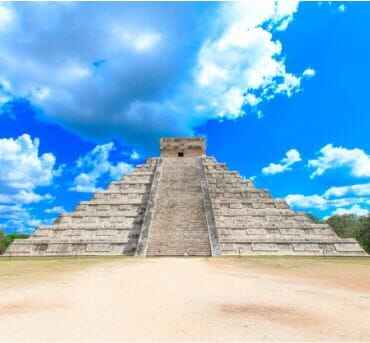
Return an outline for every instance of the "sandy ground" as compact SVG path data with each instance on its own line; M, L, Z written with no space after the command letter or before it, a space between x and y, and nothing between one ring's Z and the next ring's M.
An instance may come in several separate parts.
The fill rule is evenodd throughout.
M274 257L244 258L164 258L152 259L130 258L22 259L0 259L0 342L42 342L177 341L237 342L254 341L370 341L370 258L278 258Z

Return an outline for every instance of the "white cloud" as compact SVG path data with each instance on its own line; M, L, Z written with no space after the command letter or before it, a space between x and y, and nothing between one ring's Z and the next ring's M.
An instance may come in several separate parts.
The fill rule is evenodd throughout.
M262 168L262 173L266 175L272 175L280 173L291 170L292 165L300 161L301 161L301 157L299 151L295 149L291 149L286 152L286 156L279 162L281 163L271 163L266 167Z
M38 87L36 88L31 90L31 97L35 99L40 102L41 102L49 97L51 92L49 88L47 87Z
M312 68L307 68L307 70L306 68L302 74L303 78L304 77L310 78L316 75L316 71Z
M286 195L285 199L289 206L308 209L306 208L314 208L323 209L327 208L327 199L319 195L310 195L308 196L300 194L291 194L287 196Z
M352 149L348 149L343 147L336 147L331 144L328 144L321 149L318 159L311 160L308 162L308 166L315 169L310 177L313 178L317 176L323 175L327 170L341 168L348 168L352 176L357 177L370 177L370 157L367 153L360 149L356 148Z
M286 74L284 78L284 82L281 83L277 85L275 93L277 94L282 93L286 94L290 98L294 93L298 91L301 83L301 78L298 77L292 74ZM267 99L272 99L274 95L275 94L268 95Z
M92 76L92 71L89 67L89 66L74 62L70 62L60 69L56 76L58 77L61 83L65 83L79 81L88 77Z
M132 160L136 160L140 159L141 156L140 155L137 151L133 150L130 156L131 161Z
M298 8L298 1L285 1L266 0L261 2L245 1L239 3L207 4L203 8L173 4L159 7L153 4L115 3L104 4L104 11L95 3L81 4L45 4L41 6L16 3L9 8L17 19L6 39L0 41L1 58L0 62L1 78L7 80L11 86L11 90L0 89L0 102L4 103L13 98L25 97L41 110L43 116L83 136L97 140L123 139L126 144L140 144L152 150L160 136L193 134L196 127L211 119L220 118L237 118L246 114L249 109L273 98L278 94L289 96L300 90L302 75L294 75L287 70L281 42L274 38L275 31L287 28ZM28 37L18 45L18 37ZM262 112L252 110L261 117Z
M2 113L2 105L6 104L8 102L12 99L12 88L11 84L8 80L4 78L0 78L0 116Z
M253 94L246 94L244 98L244 103L250 105L250 106L254 106L258 105L261 101L262 100L258 98Z
M12 87L9 81L9 80L2 78L0 80L0 86L2 90L3 91L7 92L11 92L12 91Z
M10 205L0 205L0 218L2 222L1 225L5 230L10 230L15 231L21 233L27 233L33 230L41 221L30 214L29 210L20 205L12 204Z
M23 206L42 201L54 199L49 193L43 194L39 193L38 188L44 186L49 186L56 175L55 164L55 158L53 154L49 153L40 154L39 149L40 143L37 138L33 139L28 134L24 134L16 138L0 138L0 220L2 225L7 228L19 231L26 231L32 229L36 220L31 213L31 209Z
M0 203L11 204L11 203L22 204L29 204L42 201L43 200L50 200L54 198L49 194L38 194L32 191L20 190L15 193L11 194L0 194Z
M367 184L361 184L335 187L331 187L321 195L315 194L311 195L295 194L291 194L285 197L285 199L289 205L295 208L306 209L331 210L331 215L340 215L347 214L366 215L369 211L368 207L370 204L370 184L366 183Z
M104 176L114 180L118 179L132 170L132 165L122 162L115 164L111 163L109 160L110 153L114 150L114 144L112 143L102 145L98 145L91 151L77 161L77 168L83 171L75 177L71 190L79 192L94 192L98 190L97 184Z
M8 5L3 3L4 4L0 4L0 32L5 32L11 27L14 22L16 18L16 16L12 8Z
M298 1L265 1L257 3L253 1L244 1L239 3L228 4L224 6L221 17L226 24L221 34L216 38L207 40L203 45L200 51L195 74L196 82L199 88L198 93L204 95L197 100L199 106L207 108L218 117L235 118L245 115L244 105L255 106L262 101L271 99L277 94L284 94L290 96L300 89L301 78L286 71L284 61L281 57L282 51L282 43L273 40L272 30L277 29L281 30L286 29L298 7ZM260 25L268 23L267 28L264 28Z
M74 180L74 184L70 189L70 190L78 192L87 192L87 193L99 191L100 189L96 187L97 177L92 176L86 173L82 173L77 176L76 176Z
M344 4L340 4L338 7L338 11L341 12L345 12L346 10L346 6Z
M331 187L324 193L325 197L341 197L350 194L352 194L356 196L370 196L370 183L366 183L364 184L360 184L345 186L335 187Z
M368 213L366 206L370 205L370 183L357 184L342 186L333 186L328 189L321 195L312 195L292 194L287 196L286 199L291 206L305 209L310 208L322 210L334 209L330 215L354 214L359 215L364 215ZM370 177L370 156L366 154L363 150L357 148L353 149L338 147L328 144L321 149L318 158L308 162L309 167L314 168L314 172L309 176L312 178L322 175L328 170L340 168L345 168L349 169L352 176L357 177Z
M31 219L28 221L28 225L33 228L34 228L41 224L41 220L37 219Z
M66 212L64 208L61 206L55 206L51 208L45 210L45 213L50 214L59 214L64 213Z
M251 176L248 178L245 179L247 180L251 180L252 182L256 182L255 181L257 178L257 176Z
M131 49L139 53L144 53L149 51L153 49L158 46L162 39L162 35L158 32L153 31L149 32L131 31L127 30L125 25L120 24L118 25L113 25L112 33L115 37L117 41L121 43L123 47Z
M134 39L133 44L136 50L140 52L147 51L151 49L159 43L161 39L161 35L157 33L143 33L145 34L141 34Z
M334 211L333 211L331 215L350 215L352 214L358 216L364 216L368 215L369 211L368 209L362 208L362 207L358 205L355 205L349 208L339 208Z
M366 203L366 198L357 197L353 197L333 199L328 198L323 195L314 194L312 195L295 194L291 194L287 196L286 195L285 199L289 205L296 208L309 209L309 208L323 210L340 207L353 205L355 204Z
M36 187L49 185L52 182L54 174L55 158L53 154L49 153L39 154L39 142L38 138L32 139L28 134L24 134L15 139L11 138L4 138L0 139L0 195L11 197L20 201L23 197L24 202L29 202L41 200L41 196L34 194L33 191Z

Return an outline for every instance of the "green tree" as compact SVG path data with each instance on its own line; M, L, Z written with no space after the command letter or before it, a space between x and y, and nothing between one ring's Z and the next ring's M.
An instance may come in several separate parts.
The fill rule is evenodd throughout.
M29 237L29 235L16 233L9 234L5 234L4 232L0 230L0 254L3 254L7 248L14 240L15 239L24 239Z
M5 251L6 247L6 237L4 233L0 229L0 254L1 254Z
M358 234L361 229L362 225L358 217L354 215L335 215L331 217L325 221L333 228L340 238L353 238L357 237Z
M357 234L357 239L366 252L370 253L370 215L366 217L363 217L360 219L361 223L361 228Z
M366 252L370 253L370 215L361 217L353 215L334 215L325 221L332 227L339 237L344 238L355 238L360 244Z

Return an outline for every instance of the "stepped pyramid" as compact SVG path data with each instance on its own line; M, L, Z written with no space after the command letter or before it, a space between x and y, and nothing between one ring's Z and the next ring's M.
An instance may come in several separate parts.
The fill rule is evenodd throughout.
M112 182L106 191L97 192L90 201L81 202L73 213L61 215L51 226L39 226L30 238L15 240L5 254L9 256L91 255L184 256L253 255L366 255L354 239L340 239L329 225L315 223L303 213L298 213L291 210L285 201L272 198L270 194L265 190L255 188L251 181L245 180L235 171L229 171L226 166L205 154L205 142L203 138L162 138L160 145L161 154L159 158L152 158L119 181Z

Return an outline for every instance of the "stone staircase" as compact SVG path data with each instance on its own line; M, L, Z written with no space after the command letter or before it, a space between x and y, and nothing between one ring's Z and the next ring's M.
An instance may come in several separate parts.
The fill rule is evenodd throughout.
M161 173L156 202L154 210L154 215L149 232L148 246L146 256L173 256L177 255L202 256L211 256L211 251L208 230L204 209L203 199L203 195L201 187L201 168L200 157L183 157L179 158L165 157L162 160Z

